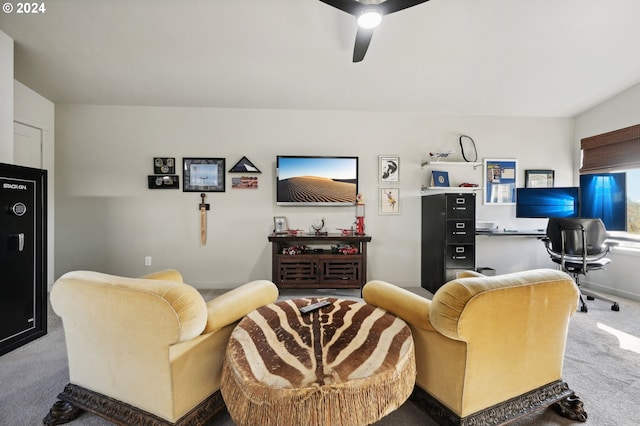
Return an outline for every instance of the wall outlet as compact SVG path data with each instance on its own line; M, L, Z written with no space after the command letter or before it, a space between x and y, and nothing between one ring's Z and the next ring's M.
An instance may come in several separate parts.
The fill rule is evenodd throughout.
M151 266L152 264L152 257L150 256L145 256L145 258L144 262L145 266Z

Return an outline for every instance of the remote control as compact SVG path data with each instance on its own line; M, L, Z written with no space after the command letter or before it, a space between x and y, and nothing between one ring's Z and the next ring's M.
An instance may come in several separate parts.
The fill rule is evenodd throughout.
M305 314L331 304L332 303L326 300L324 301L320 301L316 303L299 308L299 311L303 314Z

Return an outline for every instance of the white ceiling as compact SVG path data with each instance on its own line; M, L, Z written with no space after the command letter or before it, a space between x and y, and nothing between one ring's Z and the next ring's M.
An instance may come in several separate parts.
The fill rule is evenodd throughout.
M376 30L363 63L351 62L356 26L354 17L316 0L103 0L42 0L47 12L35 14L0 13L0 29L15 40L15 78L55 103L250 108L391 111L439 114L468 114L552 117L571 117L640 82L640 0L432 0L388 16Z

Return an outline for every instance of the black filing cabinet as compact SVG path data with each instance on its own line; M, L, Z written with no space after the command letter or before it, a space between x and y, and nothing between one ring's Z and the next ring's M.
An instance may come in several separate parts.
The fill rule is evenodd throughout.
M433 293L445 283L455 278L457 271L475 269L475 220L476 198L475 193L441 193L432 195L426 195L422 197L421 266L421 286Z

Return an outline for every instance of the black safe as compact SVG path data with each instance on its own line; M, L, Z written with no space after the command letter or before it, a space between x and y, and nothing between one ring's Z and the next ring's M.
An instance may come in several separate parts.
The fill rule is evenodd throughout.
M458 271L475 269L475 225L476 197L475 193L441 193L422 196L421 259L421 286L434 293L445 283L455 278Z
M47 330L46 237L47 175L46 170L6 164L0 164L0 356L46 334Z

